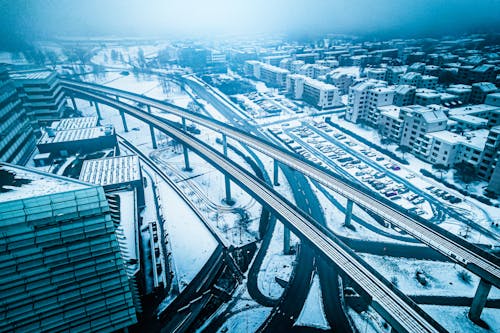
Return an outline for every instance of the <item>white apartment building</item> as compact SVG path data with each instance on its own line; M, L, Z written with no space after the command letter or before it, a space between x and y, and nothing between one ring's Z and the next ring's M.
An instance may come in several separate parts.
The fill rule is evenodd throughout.
M349 90L349 88L353 85L355 80L355 76L350 74L335 72L331 72L326 75L326 82L335 85L339 90L342 96L343 95L348 94Z
M378 126L379 132L382 136L391 140L398 143L400 143L401 131L403 124L403 120L400 116L400 107L393 105L389 105L380 107L379 108L379 117Z
M301 99L314 106L321 109L326 109L341 105L341 100L339 90L337 87L314 79L309 78L304 75L296 74L292 74L287 77L287 92L289 96L294 99Z
M348 104L346 111L345 119L351 122L356 123L360 121L367 121L375 125L377 124L379 112L377 107L393 104L394 92L394 87L387 87L387 82L375 80L365 80L357 83L350 87L349 92Z
M386 79L387 68L367 68L365 71L365 73L368 79L382 80L385 81Z
M286 87L286 76L291 73L288 70L278 67L261 62L252 60L244 62L244 69L245 75L253 77L259 80L263 81L267 84L273 87Z
M399 85L409 85L414 86L418 88L433 89L437 88L438 81L438 77L427 75L422 75L416 72L408 72L408 73L401 75L399 79Z
M400 145L410 147L415 155L417 155L425 159L429 158L431 146L431 138L426 134L434 132L446 130L448 120L444 111L446 109L437 105L435 105L428 107L417 105L401 107L400 111L403 122Z

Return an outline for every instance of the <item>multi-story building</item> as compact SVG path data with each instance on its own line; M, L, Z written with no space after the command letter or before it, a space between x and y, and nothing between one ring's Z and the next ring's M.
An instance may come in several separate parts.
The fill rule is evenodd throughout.
M440 75L441 70L439 66L431 65L426 65L424 71L424 75L427 75L432 76L439 77Z
M35 137L25 110L19 97L16 88L10 79L6 70L0 67L0 162L6 162L16 164L24 164L27 160L35 147Z
M48 125L53 121L63 118L66 110L66 98L64 92L57 76L55 72L44 70L32 71L15 72L10 75L16 87L24 108L34 130L36 135L41 135L41 127Z
M465 104L469 103L471 94L472 88L470 85L458 84L453 84L455 85L450 85L446 90L446 92L454 95L458 97L461 102Z
M328 67L315 64L305 64L305 65L301 67L299 73L306 76L310 78L316 79L320 77L320 76L324 76L332 70Z
M438 77L431 76L427 75L422 75L416 72L408 72L408 73L401 75L399 81L399 85L409 85L417 87L415 88L436 89L438 82Z
M287 76L287 94L295 99L302 99L306 102L320 109L326 109L341 105L341 101L339 91L339 89L332 85L313 79L307 77L303 75L295 74Z
M484 64L475 67L470 65L460 66L458 72L458 81L462 83L469 84L480 82L495 82L497 74L494 65Z
M422 74L424 73L426 64L421 62L417 62L407 67L406 73L407 72L414 72Z
M393 67L388 67L386 75L386 81L390 84L397 84L399 81L400 76L404 74L406 72L406 68L402 66L391 66Z
M317 80L312 79L308 79L304 81L304 85L303 100L312 105L318 108L322 109L326 109L342 105L340 96L339 89L334 86Z
M287 76L287 94L290 98L298 100L302 99L303 94L304 90L304 82L307 78L306 76L299 74L292 74Z
M364 80L366 81L361 81L350 87L348 101L345 118L348 121L356 123L360 121L366 121L375 125L377 124L379 112L377 107L393 104L394 88L390 87L387 87L387 82L374 80Z
M339 90L341 95L343 95L348 94L349 90L349 88L353 85L355 80L355 76L349 74L336 72L332 72L326 75L326 82L335 85Z
M365 71L366 77L369 79L380 80L385 81L386 79L387 68L367 68Z
M475 104L480 104L484 103L488 94L494 93L498 91L497 87L493 83L489 82L480 82L472 84L470 103Z
M261 65L262 63L256 60L248 60L244 62L244 74L249 77L253 77L257 79L260 79L260 71Z
M414 86L406 85L399 85L395 87L395 92L394 96L393 103L396 106L403 106L410 105L414 104L415 99L416 89Z
M142 180L142 173L137 155L127 155L100 159L88 160L84 161L79 179L84 182L103 186L105 193L110 205L112 221L115 227L115 231L129 281L134 300L134 304L138 312L142 312L142 308L139 291L139 284L142 278L140 268L139 229L139 210L145 206L144 192Z
M254 76L260 80L264 81L267 84L272 87L282 88L286 87L286 76L290 73L288 70L267 64L262 63L254 65L254 74L255 72L255 67L258 67L259 76Z
M421 105L424 106L436 104L441 104L441 94L438 93L434 90L422 88L416 90L415 97L415 104Z
M106 198L102 187L83 183L75 180L7 164L0 164L0 170L3 188L0 192L0 237L2 241L0 273L0 285L2 290L0 331L45 332L68 331L75 332L113 332L127 328L137 321L131 292Z
M400 107L393 105L383 106L378 108L380 113L379 118L379 124L378 128L380 133L382 137L387 138L395 142L399 143L400 141L403 120L400 116Z
M491 181L495 170L498 163L499 154L500 150L500 126L496 126L491 128L488 134L484 148L484 152L481 159L478 170L478 176L484 179ZM500 191L500 187L498 187L492 192L499 193Z
M422 157L426 159L429 157L431 145L431 140L427 134L434 132L446 130L448 120L442 107L436 105L434 106L426 107L418 105L401 107L400 111L403 122L400 145L410 147L415 155Z

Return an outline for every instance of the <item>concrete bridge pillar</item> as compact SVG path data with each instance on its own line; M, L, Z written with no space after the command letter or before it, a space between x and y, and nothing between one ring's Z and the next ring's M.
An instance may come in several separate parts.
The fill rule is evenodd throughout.
M152 147L153 149L157 149L157 144L155 136L154 127L151 125L149 125L151 139L152 143Z
M284 225L283 245L283 252L285 255L290 254L290 229L288 228Z
M119 96L117 94L115 97L117 101L120 101Z
M119 110L120 115L122 120L123 128L124 126L124 131L127 132L129 131L128 128L126 121L125 114L123 110Z
M226 174L224 175L225 181L225 193L226 197L225 200L226 204L231 205L235 203L231 196L230 180L229 176ZM224 155L227 159L227 138L225 134L222 134L223 152Z
M183 151L185 166L184 171L191 171L193 170L190 166L189 160L188 149L186 145L183 145ZM186 123L185 118L182 118L182 126L184 131L186 131Z
M488 282L483 279L481 279L477 287L475 295L473 299L469 313L469 318L474 322L480 322L480 317L487 300L487 298L492 286L492 284Z
M98 118L99 121L103 119L102 118L98 104L98 102L94 102L95 109L97 114Z
M151 107L148 103L147 108L147 112L151 114L152 112L151 111Z
M352 212L353 206L353 201L349 199L347 199L347 202L345 214L345 220L344 225L347 227L351 227Z
M273 162L273 182L274 186L279 186L279 173L278 162L279 161L275 160Z

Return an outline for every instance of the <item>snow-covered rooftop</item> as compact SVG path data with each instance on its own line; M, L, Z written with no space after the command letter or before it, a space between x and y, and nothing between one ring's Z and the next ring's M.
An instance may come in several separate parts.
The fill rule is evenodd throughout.
M55 132L55 136L51 136L46 132L44 133L38 143L41 144L46 144L64 142L76 141L97 138L106 135L106 131L105 127L101 126L99 127L83 128L75 129L60 131Z
M65 118L54 122L50 125L53 129L58 131L65 130L76 129L96 127L98 123L98 117L78 117L74 118Z
M491 105L483 104L475 104L477 105L472 105L456 108L450 110L450 116L470 114L473 115L478 113L495 111L500 109L500 107Z
M485 145L489 131L485 129L470 131L465 133L462 135L448 131L439 131L427 134L429 137L433 137L441 141L453 144L461 143L462 144L479 150L483 149Z
M100 159L88 160L84 161L80 175L80 180L85 182L102 185L103 186L114 184L124 183L133 181L140 180L140 168L138 155L128 155L124 156L112 157Z
M68 178L59 176L34 169L30 169L18 166L8 164L0 163L0 172L14 175L14 182L10 185L2 185L2 190L0 190L0 203L5 202L41 196L58 193L66 192L74 190L88 188L90 185ZM8 174L2 174L2 184L8 179Z
M18 72L10 73L10 78L11 78L15 80L44 80L51 76L54 73L50 71L29 71L25 72Z

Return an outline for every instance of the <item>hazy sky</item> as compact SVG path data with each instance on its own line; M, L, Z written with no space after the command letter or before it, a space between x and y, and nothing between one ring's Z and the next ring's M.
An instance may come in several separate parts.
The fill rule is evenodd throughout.
M377 33L386 32L394 34L436 34L480 30L498 31L500 24L500 0L291 0L75 0L0 0L0 10L2 29L2 38L11 38L16 35L35 36L76 35L82 36L107 35L164 35L168 33L197 34L243 33L262 32L286 32L310 34L317 32L352 33Z

